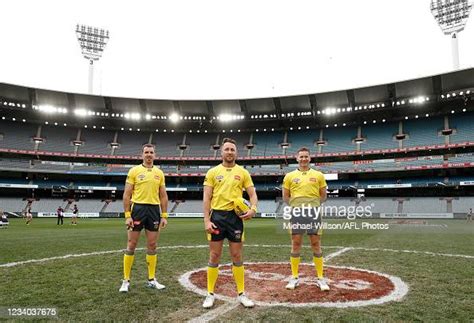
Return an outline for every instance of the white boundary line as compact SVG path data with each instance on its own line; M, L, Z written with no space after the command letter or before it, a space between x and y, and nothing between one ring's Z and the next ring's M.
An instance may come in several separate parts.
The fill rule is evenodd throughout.
M325 262L326 262L348 251L352 250L352 248L348 247L339 250L328 255L323 257Z
M50 261L57 260L80 257L91 256L123 252L123 248L122 250L115 250L92 252L88 253L72 254L39 259L33 259L22 261L0 264L0 268L11 267L27 264L38 263L42 263ZM337 246L323 246L323 249L331 249L348 248L352 250L375 251L381 251L401 253L408 253L421 254L433 256L437 256L456 257L468 259L474 259L474 256L458 254L438 253L426 251L406 250L402 250L378 248L351 247ZM196 249L198 248L203 249L208 248L208 245L178 245L174 246L161 246L157 249ZM270 248L290 248L290 245L255 245L245 245L245 247ZM138 248L135 250L144 250L144 248ZM330 257L329 255L324 258Z
M333 307L340 308L357 307L382 304L391 301L401 301L408 292L408 285L401 280L400 278L382 273L348 266L325 266L328 268L334 268L355 270L382 276L390 280L394 284L394 289L390 294L376 299L361 301L333 302L314 302L310 303L266 302L254 301L256 305L263 306L282 306L298 308L299 307ZM193 284L190 280L191 275L197 272L206 270L206 266L186 273L181 276L179 280L180 284L188 290L203 296L207 296L207 292ZM230 302L235 301L235 299L227 296L216 294L216 298L222 300ZM255 263L245 263L248 264L265 264L288 265L288 262L259 262ZM306 263L301 265L313 266L313 264L308 264Z
M227 303L212 310L207 312L200 316L187 321L189 323L195 323L208 322L215 319L220 316L240 306L240 303L234 300L233 298L233 300Z

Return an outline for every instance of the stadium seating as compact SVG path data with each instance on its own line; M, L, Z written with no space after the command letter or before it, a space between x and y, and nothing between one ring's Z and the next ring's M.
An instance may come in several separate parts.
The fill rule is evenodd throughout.
M252 156L264 156L281 155L283 154L283 150L280 145L283 141L283 134L280 132L253 132L253 144L255 145L251 153Z
M214 156L215 150L211 147L216 144L217 140L217 134L205 133L200 134L187 134L186 143L188 146L185 152L185 156L203 156L210 157Z
M38 126L36 125L16 122L12 122L0 121L0 134L3 136L0 136L0 148L25 149L34 150L34 143L32 138L36 136Z
M74 153L74 147L72 143L76 138L78 130L70 127L48 126L42 125L41 137L45 139L39 146L39 150L44 151L63 152Z
M252 142L256 146L250 151L251 156L262 156L281 155L284 151L280 145L284 140L285 132L281 131L274 132L268 131L250 132L216 133L182 133L134 131L121 131L42 125L40 137L44 138L44 142L39 145L39 150L57 152L74 152L74 146L70 143L76 139L79 132L83 144L78 149L78 153L101 154L111 154L112 150L110 144L116 139L120 146L115 150L115 155L139 155L141 146L151 140L157 147L157 155L180 157L180 151L178 147L186 136L184 156L213 156L214 152L210 146L228 136L236 139L240 156L247 156L248 151L245 147L253 134ZM403 120L403 132L409 136L403 142L403 147L421 146L445 143L445 137L438 132L444 128L444 117L439 117ZM21 148L33 150L35 145L32 139L37 135L40 126L24 123L0 121L0 148ZM399 148L399 142L393 139L393 135L398 133L398 122L387 123L381 124L361 125L361 135L365 140L360 146L362 150ZM323 128L323 139L327 142L321 149L321 153L329 153L355 151L357 146L352 140L357 137L357 126L343 127L335 127ZM450 127L456 130L454 134L450 136L450 142L454 143L469 141L474 137L474 113L456 114L448 116ZM319 140L320 130L316 129L287 131L287 140L290 145L286 151L290 155L294 154L299 147L305 146L317 153L315 141Z
M328 128L323 130L323 139L328 143L322 147L322 153L343 152L352 151L356 151L356 145L351 141L357 136L357 132L356 128L337 127L339 128Z
M388 123L365 126L362 127L362 137L366 139L361 145L361 150L367 150L386 149L399 148L399 144L397 140L393 139L393 136L398 133L398 123L392 123Z
M150 133L140 132L129 132L119 131L117 140L120 145L116 150L115 155L123 155L140 156L142 151L142 146L149 142L150 137Z
M439 135L439 131L444 128L443 118L438 117L434 118L425 118L420 121L416 119L412 120L408 120L403 122L403 132L409 135L407 139L403 141L403 147L409 147L430 145L437 144L444 144L445 142L444 136Z
M449 117L450 127L456 130L456 133L450 136L450 143L456 143L469 141L473 141L474 135L474 121L473 123L474 114L470 113L468 114L459 114L453 115Z

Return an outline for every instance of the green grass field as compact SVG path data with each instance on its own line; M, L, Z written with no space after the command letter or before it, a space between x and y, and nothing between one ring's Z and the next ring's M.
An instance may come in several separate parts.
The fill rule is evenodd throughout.
M123 219L80 219L78 227L66 224L62 227L56 226L55 219L34 219L33 224L27 227L21 219L12 219L9 228L0 230L0 304L2 308L21 307L56 307L59 320L87 321L104 320L141 321L145 320L174 321L185 321L207 313L201 307L202 297L183 288L177 280L185 272L207 265L207 248L164 248L159 251L157 272L159 281L168 287L163 291L147 290L144 285L146 274L145 254L143 250L137 251L132 276L132 291L126 295L118 293L122 276L122 252L127 242ZM402 301L355 308L317 308L256 307L252 309L235 308L217 317L216 321L318 321L322 320L343 321L408 321L421 320L444 321L474 321L473 295L474 290L474 224L459 220L446 221L429 221L430 224L447 224L447 227L414 227L392 226L389 231L376 230L326 231L323 236L323 248L326 255L338 250L335 246L356 247L330 260L328 264L351 266L372 270L400 277L409 287L409 292ZM275 221L270 219L255 219L247 223L244 259L249 262L270 261L287 261L289 257L289 236L277 230ZM168 228L162 232L159 243L160 247L173 246L194 246L206 244L202 221L198 219L170 219ZM105 251L118 251L97 255L90 255L22 264L10 267L1 266L7 263L60 256ZM471 257L388 251L379 250L383 249L410 250L447 254L466 255ZM312 254L310 248L305 248L302 255L303 261L310 262ZM229 257L225 251L222 263L229 263ZM373 251L356 248L377 248ZM0 319L21 319L4 316ZM144 236L139 247L144 247ZM216 307L222 306L223 302L218 301ZM255 245L282 245L269 247Z

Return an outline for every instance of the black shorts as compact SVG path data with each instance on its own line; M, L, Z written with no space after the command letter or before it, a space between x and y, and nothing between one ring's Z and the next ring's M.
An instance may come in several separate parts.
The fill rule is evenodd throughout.
M289 222L292 226L291 233L293 235L305 234L312 235L322 235L322 223L321 218L320 209L316 210L312 208L308 210L304 216L292 216Z
M161 219L160 214L160 205L142 204L133 203L131 210L131 216L133 220L134 228L133 226L133 231L140 231L144 228L149 231L158 231Z
M221 241L226 238L232 242L244 242L244 231L243 220L236 215L234 211L211 210L211 222L216 226L219 233L215 234L208 234L208 240L213 241Z

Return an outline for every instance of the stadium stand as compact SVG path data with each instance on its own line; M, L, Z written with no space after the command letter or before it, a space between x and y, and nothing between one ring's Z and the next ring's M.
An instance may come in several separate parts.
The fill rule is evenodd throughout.
M46 126L42 125L41 128L41 136L44 140L39 146L38 150L45 151L61 152L65 152L74 153L74 147L72 143L76 138L77 134L77 130L73 128L63 127L56 127Z
M115 155L126 155L137 156L141 155L141 149L143 145L150 142L150 134L152 137L152 134L139 132L135 133L120 131L122 132L117 132L117 141L120 145L116 150Z
M403 122L403 133L408 134L408 138L403 141L403 147L423 146L427 145L440 144L445 144L444 136L440 135L439 131L443 129L443 118L425 118L421 121L417 120L408 120Z
M398 123L391 122L391 123L378 124L369 126L363 126L361 130L361 134L365 141L361 145L361 150L388 149L395 148L399 148L399 142L393 138L398 132Z
M110 143L112 143L114 139L114 132L106 130L85 129L81 129L81 134L80 139L83 143L78 149L78 153L93 154L111 154L111 148Z
M265 156L280 155L283 153L283 149L280 147L280 143L282 143L284 138L282 132L253 132L253 141L254 147L251 153L252 156Z
M450 122L450 127L456 130L456 133L450 136L450 142L453 143L472 141L474 137L474 124L473 120L474 118L474 114L470 113L466 114L451 115L449 118Z
M35 137L37 133L37 126L30 124L21 124L17 122L12 122L0 121L0 148L25 149L33 150L34 146L33 137Z
M215 152L216 151L212 148L214 144L219 144L219 138L218 134L212 133L204 134L187 134L185 142L188 146L185 152L185 156L203 156L210 157L214 156Z
M356 147L352 140L357 137L357 132L355 128L339 128L328 128L323 130L323 139L326 143L321 150L322 153L337 152L355 151Z

